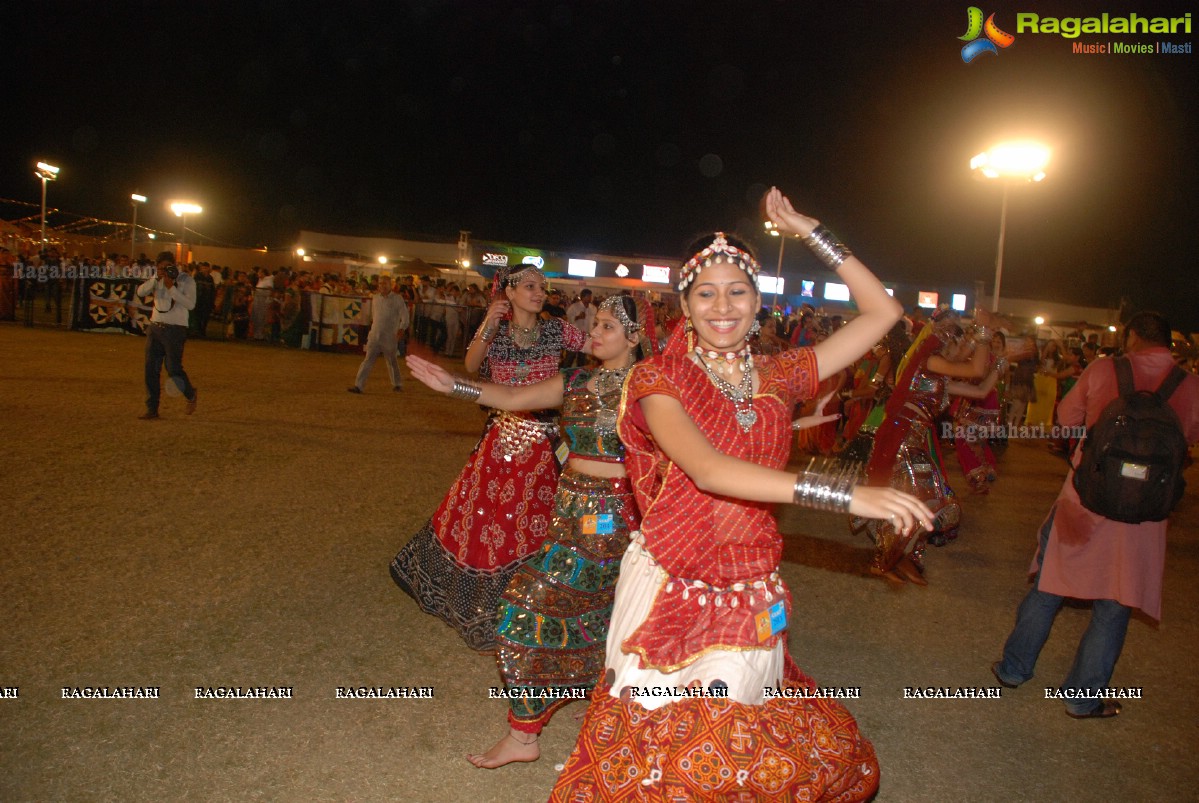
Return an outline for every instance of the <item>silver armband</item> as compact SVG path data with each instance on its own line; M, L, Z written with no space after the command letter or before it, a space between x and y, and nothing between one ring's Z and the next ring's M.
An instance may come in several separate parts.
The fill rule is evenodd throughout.
M806 237L802 241L813 253L820 260L828 267L835 271L848 257L852 256L852 251L836 238L828 228L823 225L819 225Z
M472 401L478 400L482 392L482 388L478 385L474 384L462 379L455 377L453 386L448 395L454 398Z
M840 460L826 457L814 457L805 469L798 474L795 483L793 500L795 504L830 512L847 512L861 469L861 463Z

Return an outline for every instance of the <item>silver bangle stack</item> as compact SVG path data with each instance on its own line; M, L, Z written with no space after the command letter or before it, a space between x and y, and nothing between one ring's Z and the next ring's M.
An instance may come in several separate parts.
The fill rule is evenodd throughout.
M832 270L837 270L840 266L853 252L847 247L824 225L819 225L806 237L801 240L813 253L816 257Z
M470 401L477 401L481 395L482 389L480 386L459 378L455 377L453 386L449 392L448 395L454 398Z
M795 482L793 503L819 510L842 513L848 510L861 468L860 463L839 460L826 457L814 457L805 469L798 474Z

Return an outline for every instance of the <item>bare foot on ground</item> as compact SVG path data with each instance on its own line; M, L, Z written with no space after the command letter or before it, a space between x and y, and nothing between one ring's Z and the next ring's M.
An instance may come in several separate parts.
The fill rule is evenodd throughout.
M484 754L468 754L466 759L476 767L489 769L501 767L509 763L524 762L532 762L538 760L540 753L538 742L538 735L511 730Z

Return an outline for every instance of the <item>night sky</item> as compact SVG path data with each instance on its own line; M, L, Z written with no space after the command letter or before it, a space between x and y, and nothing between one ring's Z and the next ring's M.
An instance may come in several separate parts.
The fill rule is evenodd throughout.
M759 243L766 266L778 253L761 231L757 199L775 183L801 208L829 224L882 278L900 283L993 280L1000 190L971 179L968 158L1005 137L1036 136L1054 151L1047 181L1012 191L1002 294L1070 303L1161 309L1181 328L1199 329L1195 55L1080 55L1061 36L1025 33L1004 51L962 62L967 3L663 2L427 2L411 3L24 3L5 12L7 142L0 165L0 197L37 202L41 191L30 170L39 158L62 166L61 179L50 186L50 205L81 214L127 221L131 191L151 196L138 222L174 231L166 200L186 196L206 208L189 226L217 244L291 247L300 228L349 234L452 239L464 228L475 237L566 250L679 257L695 235L715 229L740 230ZM1117 15L1178 16L1192 8L1163 2L1005 2L981 8L1011 34L1020 10L1053 16ZM1195 34L1082 36L1078 41L1194 41ZM786 265L810 259L793 248Z

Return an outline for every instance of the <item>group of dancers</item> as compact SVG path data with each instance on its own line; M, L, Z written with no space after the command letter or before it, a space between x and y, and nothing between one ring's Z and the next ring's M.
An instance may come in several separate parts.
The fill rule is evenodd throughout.
M924 556L926 545L943 546L957 538L962 510L948 481L941 456L941 437L936 428L939 422L951 423L957 457L972 492L985 494L996 477L995 458L987 442L1001 414L996 385L1004 371L1003 335L980 325L964 331L959 317L950 310L939 310L908 347L899 331L892 331L882 342L895 351L879 361L898 364L896 370L881 377L883 400L870 412L843 453L848 458L865 460L865 484L900 488L921 499L936 514L930 530L903 534L890 522L853 517L850 528L867 533L876 546L870 571L889 580L926 586ZM941 417L953 407L949 422Z
M466 354L466 367L485 381L465 380L413 355L406 358L414 376L432 389L492 409L482 437L433 517L391 562L392 578L426 611L446 620L474 650L493 652L509 695L508 732L487 751L467 758L487 769L539 757L538 735L572 690L592 691L577 742L553 790L551 800L779 799L860 800L875 794L880 774L874 750L842 703L810 694L817 687L792 661L785 642L794 611L779 570L782 542L771 508L786 502L848 514L876 532L880 572L914 561L924 534L946 527L953 516L917 470L898 491L891 475L901 452L918 464L918 436L952 380L959 361L934 354L951 342L936 335L900 370L897 387L920 387L923 395L891 394L908 413L905 421L878 434L863 482L857 464L816 460L797 476L788 472L792 409L815 396L819 382L852 364L895 326L903 311L873 274L819 222L798 212L776 188L765 199L765 213L781 233L800 238L849 288L861 314L821 343L768 356L751 354L748 343L760 304L757 263L746 245L719 232L697 243L676 284L685 317L659 354L644 354L653 323L649 307L621 294L603 302L587 335L559 320L540 321L546 281L536 266L518 265L497 276L498 295ZM561 350L590 352L598 368L558 370Z

